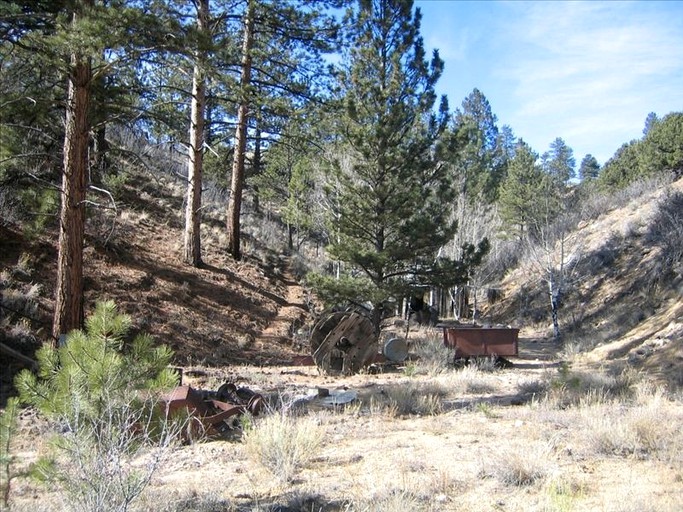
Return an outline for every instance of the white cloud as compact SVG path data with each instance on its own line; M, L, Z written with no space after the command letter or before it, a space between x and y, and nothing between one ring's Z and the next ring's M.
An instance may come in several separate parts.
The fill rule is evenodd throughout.
M602 142L600 151L603 162L623 143L639 133L648 111L656 111L663 95L678 108L683 107L683 32L678 31L681 22L651 11L642 12L642 5L611 2L559 2L513 3L505 5L513 15L498 35L500 48L507 48L506 54L501 56L510 65L501 67L496 76L511 83L507 122L541 153L548 147L535 147L539 140L551 141L559 135L569 142L572 137L584 147L597 146ZM547 133L551 129L563 130L555 133Z
M464 61L468 55L467 51L471 43L471 34L466 30L459 33L450 33L434 31L431 35L424 39L427 47L438 49L441 58L448 61Z

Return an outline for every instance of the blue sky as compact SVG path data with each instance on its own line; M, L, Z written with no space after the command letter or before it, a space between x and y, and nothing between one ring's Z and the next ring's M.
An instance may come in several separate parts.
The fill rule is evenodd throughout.
M418 0L414 3L423 13L422 34L427 50L438 48L446 69L437 87L439 93L447 95L453 111L476 86L487 98L500 126L507 124L539 154L545 152L556 137L562 137L573 150L577 165L588 152L603 165L624 142L641 137L645 119L650 111L661 117L671 112L683 110L683 1L510 1Z

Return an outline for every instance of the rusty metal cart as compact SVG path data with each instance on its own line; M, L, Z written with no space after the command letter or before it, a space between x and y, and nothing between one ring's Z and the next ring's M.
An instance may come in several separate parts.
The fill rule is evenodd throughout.
M471 325L443 325L444 345L454 350L454 364L459 365L467 364L473 358L489 357L494 359L497 364L504 367L511 367L512 363L506 358L518 356L518 339L519 329L507 327L483 327Z

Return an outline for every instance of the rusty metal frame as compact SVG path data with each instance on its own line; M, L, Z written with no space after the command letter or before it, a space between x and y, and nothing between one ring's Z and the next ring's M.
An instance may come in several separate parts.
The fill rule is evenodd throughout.
M177 387L162 398L162 402L165 406L167 416L171 418L183 413L187 414L189 419L188 434L194 437L206 435L212 436L224 433L229 427L228 419L249 412L256 415L262 410L264 397L245 388L238 389L232 385L231 391L235 391L234 397L241 403L234 404L215 399L216 393L209 393L197 390L187 385ZM242 394L246 399L242 401L236 393Z
M471 326L457 326L443 328L444 334L444 345L455 350L455 359L486 356L518 356L518 339L519 329L513 328L494 328Z

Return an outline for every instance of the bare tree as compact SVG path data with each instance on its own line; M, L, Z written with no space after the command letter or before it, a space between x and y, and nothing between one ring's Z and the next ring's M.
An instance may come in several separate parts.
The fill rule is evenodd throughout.
M531 266L540 276L547 287L554 337L558 341L561 337L561 332L559 320L559 314L563 298L577 278L577 268L582 256L583 251L581 238L573 226L570 216L565 212L561 212L556 218L552 218L551 213L559 213L556 208L546 208L546 215L534 223L534 229L526 234L525 243ZM553 201L547 195L543 200L548 204Z
M468 244L472 244L483 238L490 240L496 240L496 232L500 226L500 222L495 205L491 205L482 192L476 197L471 199L463 192L465 184L465 177L460 175L460 182L457 186L461 193L457 195L452 205L452 215L458 224L458 230L452 241L443 249L448 258L461 259ZM473 321L478 313L477 291L483 283L487 282L489 277L485 272L486 266L478 266L471 269L466 283L452 287L448 291L450 298L453 317L459 320L468 315L470 292L472 296ZM442 310L440 314L446 313Z

